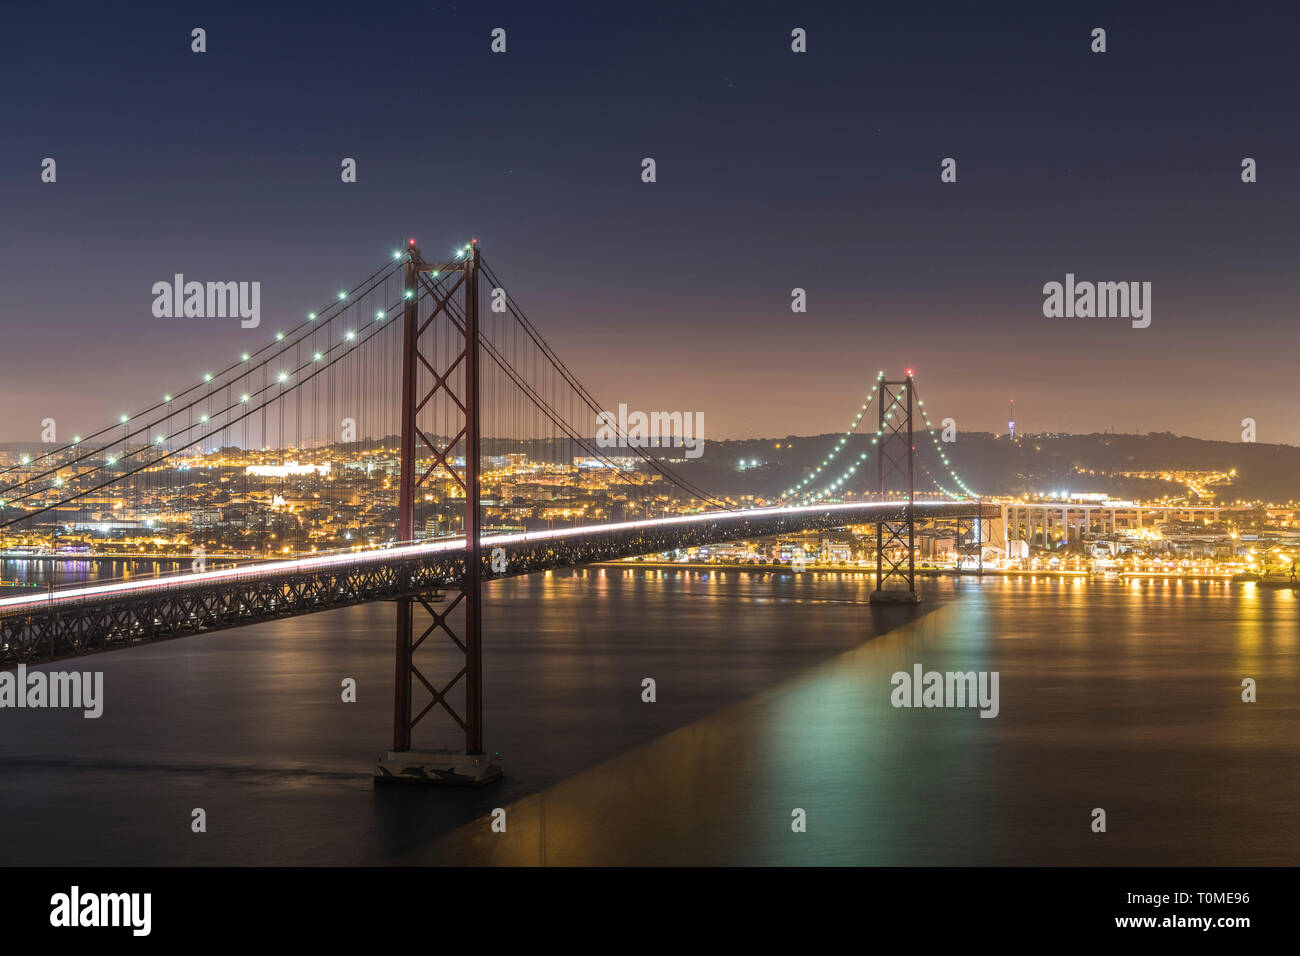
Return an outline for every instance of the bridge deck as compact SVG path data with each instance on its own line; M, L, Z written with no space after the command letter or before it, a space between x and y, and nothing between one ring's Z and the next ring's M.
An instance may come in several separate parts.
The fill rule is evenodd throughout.
M316 556L232 568L70 588L0 600L0 667L54 660L373 601L425 594L458 584L465 574L468 553L462 538ZM634 522L482 537L482 575L488 579L735 540L896 520L905 516L902 502L874 502L716 512ZM1000 517L1000 507L969 502L917 502L915 518ZM493 572L490 554L499 547L504 552L506 572Z

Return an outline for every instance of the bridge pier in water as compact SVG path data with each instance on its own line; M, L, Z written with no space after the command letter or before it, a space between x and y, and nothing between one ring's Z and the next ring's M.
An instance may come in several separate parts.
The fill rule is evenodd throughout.
M415 540L415 503L417 490L440 470L460 484L465 494L465 562L459 585L446 591L455 595L440 613L427 593L397 599L393 748L378 763L374 781L479 786L496 781L503 775L498 757L484 753L482 712L481 568L479 471L480 435L479 354L479 248L473 242L467 255L451 263L425 263L412 240L405 254L405 292L400 453L399 536L404 543ZM412 732L421 719L441 707L465 733L465 750L412 750ZM465 656L462 668L441 686L421 672L415 653L431 638L449 639ZM440 450L436 435L421 430L419 413L441 398L460 409L462 428ZM451 325L451 340L463 342L463 348L439 370L436 346L439 321ZM416 476L417 445L423 445L435 462L422 476ZM447 460L462 441L465 466L463 480ZM433 311L422 320L419 311L421 285L429 292ZM464 713L455 708L447 696L464 681ZM417 681L430 698L417 713L413 702ZM420 609L432 620L416 637L415 619ZM460 626L457 634L453 613L460 609Z

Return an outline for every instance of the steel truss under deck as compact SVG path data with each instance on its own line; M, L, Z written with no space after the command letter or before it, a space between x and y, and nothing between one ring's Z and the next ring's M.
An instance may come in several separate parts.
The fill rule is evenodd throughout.
M54 594L54 601L0 611L0 667L39 663L220 630L374 601L409 598L424 607L431 592L460 590L464 583L468 552L463 547L410 553L367 552L328 567L291 572L262 570L255 566L226 575L217 583L187 582L184 577L121 593L74 600ZM483 548L501 547L505 551L507 574L493 574L489 554L479 553L479 578L485 580L754 537L829 530L855 524L903 521L907 505L901 502L894 508L870 507L798 515L721 513L690 523L604 531L591 526L574 535L498 544L493 538L482 539ZM950 520L973 514L974 503L932 503L918 506L927 517ZM979 509L986 518L996 518L1000 512L994 504Z

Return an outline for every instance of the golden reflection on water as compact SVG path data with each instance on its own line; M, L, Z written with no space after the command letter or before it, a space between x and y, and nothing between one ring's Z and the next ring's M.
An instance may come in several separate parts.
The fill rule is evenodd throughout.
M444 836L433 855L441 861L494 865L833 864L1201 864L1300 862L1299 828L1279 826L1276 810L1300 801L1300 776L1295 773L1300 712L1290 691L1298 676L1293 594L1199 582L1086 583L1076 580L1020 579L956 587L956 598L921 610L916 618L788 680L506 806L507 832L493 833L488 814ZM889 676L916 663L928 670L1000 671L1001 714L984 720L975 709L893 709ZM1092 806L1107 807L1112 829L1100 836L1088 827ZM1261 703L1240 702L1240 680L1247 675L1259 680ZM807 813L807 831L795 834L790 823L794 809Z

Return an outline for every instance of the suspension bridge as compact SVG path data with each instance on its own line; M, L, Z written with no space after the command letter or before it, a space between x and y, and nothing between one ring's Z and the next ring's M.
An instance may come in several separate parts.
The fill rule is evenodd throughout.
M180 471L204 472L224 457L261 450L273 461L338 445L337 426L355 447L372 447L372 464L388 452L368 436L397 435L397 447L381 487L395 499L393 533L387 541L210 570L199 559L189 571L144 578L88 582L0 599L0 667L26 666L384 599L396 606L393 743L375 778L481 785L500 777L500 764L484 750L481 610L484 583L498 578L743 539L866 525L875 527L876 601L915 603L915 527L920 520L953 521L969 535L1000 510L979 501L953 469L919 398L911 370L897 380L880 373L846 431L794 485L766 507L742 507L734 498L710 494L672 468L660 450L619 434L620 461L588 435L602 407L556 354L482 256L474 239L446 260L426 261L412 239L393 260L254 352L246 352L149 406L0 472L0 531L21 529L123 499L167 501ZM556 529L503 531L485 523L484 482L483 461L512 455L520 461L593 462L619 491L622 512ZM463 751L413 750L413 730L439 710L465 735ZM918 500L918 414L933 446L936 468L919 467L945 500ZM452 674L433 675L424 658L435 639L452 642L462 663ZM421 537L418 520L440 520L453 509L460 529L453 536ZM669 490L683 513L656 518L647 515ZM944 468L950 488L933 473Z

